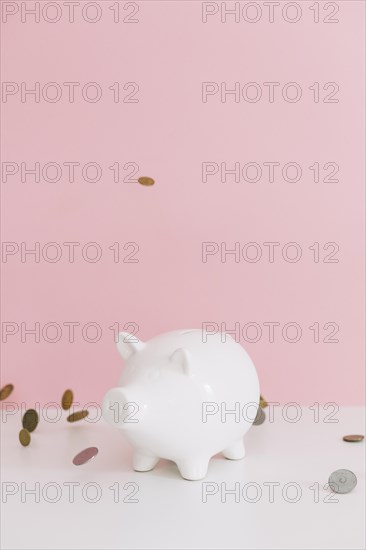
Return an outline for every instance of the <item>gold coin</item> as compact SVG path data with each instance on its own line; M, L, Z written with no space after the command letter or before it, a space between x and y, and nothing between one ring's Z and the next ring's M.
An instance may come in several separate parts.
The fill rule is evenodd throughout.
M12 384L8 384L1 389L0 394L0 399L1 401L7 399L13 391L14 387Z
M72 390L69 389L65 391L62 397L61 404L63 409L66 410L70 409L72 405L73 401L73 394Z
M74 413L73 413L67 417L67 421L70 422L75 422L84 419L89 414L88 410L82 410Z
M260 406L262 409L268 406L268 401L267 403L265 399L264 399L262 395L260 395Z
M343 437L343 440L349 442L359 442L363 441L364 437L363 435L347 435Z
M29 431L27 429L23 428L19 433L19 440L22 446L27 446L30 444L31 438Z
M30 432L33 432L37 426L39 420L37 411L33 409L30 409L25 412L22 422L23 428L24 428Z
M149 177L140 177L138 180L138 182L142 185L146 186L150 186L154 185L155 182L154 179L153 179Z

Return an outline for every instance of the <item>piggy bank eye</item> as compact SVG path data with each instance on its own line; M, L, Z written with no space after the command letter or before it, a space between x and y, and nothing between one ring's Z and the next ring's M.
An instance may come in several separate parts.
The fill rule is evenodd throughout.
M150 371L148 375L148 380L152 382L158 380L160 377L160 371L156 369Z

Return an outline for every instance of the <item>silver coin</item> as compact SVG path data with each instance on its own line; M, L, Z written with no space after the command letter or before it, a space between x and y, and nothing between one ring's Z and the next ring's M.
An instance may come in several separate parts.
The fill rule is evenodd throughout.
M76 455L73 460L73 464L76 465L82 465L88 462L95 457L98 453L98 448L94 447L90 447L85 449Z
M266 416L264 411L259 405L256 417L253 422L253 425L261 425L265 420Z
M342 494L347 493L353 490L357 483L357 479L355 474L351 471L345 469L341 469L333 472L329 477L329 485L333 492Z

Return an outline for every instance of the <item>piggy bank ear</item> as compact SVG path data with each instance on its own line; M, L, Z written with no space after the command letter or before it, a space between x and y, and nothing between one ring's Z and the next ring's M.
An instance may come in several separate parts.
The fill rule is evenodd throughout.
M120 354L124 360L128 359L135 353L141 351L144 347L146 345L135 336L126 332L120 332L118 336L117 348Z
M182 373L187 376L192 376L193 374L190 354L188 350L184 348L180 348L175 350L173 354L171 355L170 360L174 366L181 370Z

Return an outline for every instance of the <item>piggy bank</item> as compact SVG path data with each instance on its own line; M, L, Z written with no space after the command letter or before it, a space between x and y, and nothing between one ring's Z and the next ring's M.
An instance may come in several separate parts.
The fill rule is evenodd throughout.
M108 391L103 400L103 417L122 431L134 449L133 458L133 469L142 472L152 470L161 458L172 460L177 464L181 476L188 480L198 480L205 477L211 457L220 452L228 459L235 460L242 459L245 454L243 437L252 424L257 412L259 400L259 383L255 367L246 351L226 333L208 333L199 329L173 331L162 334L146 342L139 341L135 336L127 333L119 333L117 347L125 363L118 386Z

